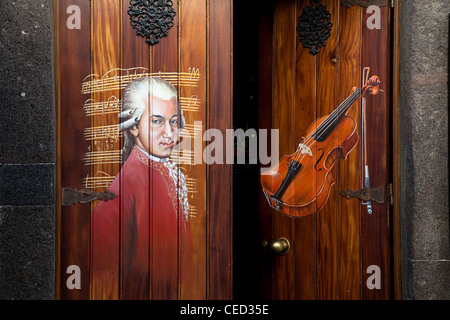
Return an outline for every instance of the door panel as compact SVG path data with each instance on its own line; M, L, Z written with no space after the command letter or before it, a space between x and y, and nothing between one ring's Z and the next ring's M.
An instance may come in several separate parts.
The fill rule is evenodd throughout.
M361 209L359 201L355 200L339 202L341 207L338 213L339 225L337 231L338 237L337 249L339 253L337 273L339 277L347 280L341 282L336 295L341 299L359 299L361 295L360 280L362 276L359 258L360 250L359 234ZM338 82L340 87L337 104L343 101L351 91L349 89L356 85L351 83L361 83L361 55L363 50L360 43L361 39L361 32L362 10L358 5L351 8L341 8L339 21L344 27L339 29L339 39L345 39L339 46L339 75ZM356 147L345 161L340 161L337 168L338 179L335 190L343 190L348 189L357 190L361 189L361 172L359 168L361 163L361 148ZM347 114L361 124L361 101L357 101Z
M391 92L391 49L390 45L391 31L390 7L387 5L381 8L381 28L377 33L363 27L363 63L368 66L373 66L372 73L379 75L381 82L385 84L383 88L384 94L373 97L371 104L375 107L367 107L367 136L369 149L368 164L371 171L371 187L384 186L387 193L388 185L392 180L390 169L391 161L390 148L391 140L389 128L390 124ZM387 204L387 195L385 204L373 203L374 211L372 215L365 214L361 216L361 232L365 249L363 251L362 269L367 276L366 270L371 266L379 266L382 274L381 281L381 290L371 290L364 286L363 299L385 299L394 297L393 292L388 291L392 284L392 276L391 253L392 247L391 238L390 208ZM367 19L368 15L364 14L363 19Z
M355 5L349 7L344 1L328 0L320 1L329 13L333 24L329 38L316 55L311 54L300 40L296 29L299 22L299 17L316 1L292 0L273 1L272 17L269 9L261 14L261 30L270 30L273 34L272 51L267 48L270 44L265 43L260 53L260 74L267 74L266 70L272 70L272 75L260 80L260 127L279 129L279 146L280 156L293 154L304 138L309 127L317 119L328 115L353 92L353 87L362 87L363 69L370 66L370 74L379 76L383 93L365 98L365 131L362 133L363 106L361 97L352 105L347 114L357 125L359 140L346 158L336 160L330 172L334 181L328 199L322 208L316 208L313 214L298 218L271 208L261 191L259 204L261 240L288 237L292 247L288 255L275 257L266 252L262 260L270 265L262 267L262 297L274 299L388 299L392 297L391 279L389 207L386 201L379 203L372 201L373 211L370 215L366 205L358 198L347 199L341 195L342 190L363 190L365 159L368 164L371 188L381 186L387 191L390 178L389 116L390 112L390 9L387 4L379 7L380 15L375 17L373 13L367 12L367 6ZM321 192L316 173L312 172L310 177L315 195ZM376 18L380 23L380 29L368 29L368 18ZM329 143L339 150L339 137L347 134L338 127L335 141ZM362 137L366 137L367 157L364 156ZM321 160L319 150L313 150L315 161ZM273 57L266 56L268 52L273 52Z
M83 28L76 33L66 27L67 16L63 14L55 14L55 29L59 31L59 36L55 38L55 50L57 106L64 106L64 112L59 111L57 115L58 123L58 159L57 174L59 186L81 186L80 179L91 175L90 166L81 165L81 160L90 146L90 141L83 139L83 130L91 125L91 119L82 115L80 110L87 99L81 93L81 83L85 76L90 75L90 14L80 14L80 23ZM66 287L66 271L69 266L76 265L82 270L89 270L90 216L90 205L79 205L61 208L62 213L57 215L57 244L58 248L57 263L58 272L56 277L58 289L62 286ZM55 12L59 12L61 7L64 14L71 4L78 6L81 12L89 12L89 2L80 0L76 1L62 0L55 3ZM72 299L89 299L89 290L73 290L70 295ZM90 276L81 276L81 288L89 288ZM57 202L61 204L61 192L56 192ZM77 85L73 85L72 81L66 81L69 74ZM61 149L62 144L66 146L63 153Z
M232 59L232 5L231 1L222 1L218 4L203 0L180 0L168 1L176 12L173 23L166 36L159 39L159 43L150 46L131 26L129 12L130 0L64 0L55 2L55 43L58 120L58 212L57 298L65 299L231 299L231 199L232 179L229 165L207 166L201 156L206 145L202 135L209 127L224 131L232 126ZM124 139L118 128L123 89L133 79L145 75L161 76L176 87L187 126L181 135L182 150L172 152L172 160L180 162L179 166L187 181L190 224L190 240L186 248L180 244L174 258L181 271L171 281L176 290L168 290L158 285L158 272L162 272L167 261L157 260L172 254L158 251L159 247L150 244L164 242L167 236L161 228L154 227L154 218L151 214L142 223L148 226L147 240L136 250L147 253L142 259L149 269L138 290L129 280L133 275L126 263L118 263L111 272L113 281L105 288L92 281L92 274L95 251L91 250L94 226L90 221L94 209L102 200L63 206L63 187L78 190L87 189L98 193L106 190L123 166L120 155ZM125 226L127 215L121 204L119 217L113 224L112 231L117 235L110 244L118 261L126 261L133 252L126 249L123 242L134 235ZM70 266L79 266L81 286L73 287L76 274L71 277ZM125 175L119 182L122 192L129 184ZM69 28L72 21L79 21L79 27ZM221 186L220 193L214 187L219 181ZM150 185L150 190L157 190L159 186ZM143 174L151 179L152 171Z

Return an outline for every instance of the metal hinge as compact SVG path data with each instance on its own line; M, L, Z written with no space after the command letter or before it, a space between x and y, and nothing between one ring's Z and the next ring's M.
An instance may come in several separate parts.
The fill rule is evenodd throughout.
M385 190L384 186L379 186L381 187L367 189L363 189L356 191L355 191L348 189L341 192L341 195L349 199L353 198L357 198L363 201L374 201L381 204L385 202Z
M348 189L341 192L341 195L349 199L353 198L357 198L363 201L374 201L381 204L384 203L385 194L385 190L383 186L379 186L381 187L367 189L363 189L355 191ZM389 183L387 186L387 191L386 195L387 199L387 205L391 206L394 204L393 191L393 184Z
M100 200L107 201L115 198L117 196L108 190L101 192L95 192L91 190L87 189L75 190L65 186L62 190L62 206L70 206L73 204L82 203L82 204L91 202L95 200Z
M388 205L392 205L391 206L394 204L393 193L393 184L391 183L386 187L388 187L387 200Z

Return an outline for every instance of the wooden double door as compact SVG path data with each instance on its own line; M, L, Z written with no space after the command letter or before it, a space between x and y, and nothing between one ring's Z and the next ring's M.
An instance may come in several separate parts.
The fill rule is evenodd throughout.
M132 79L145 75L162 76L177 88L186 121L187 134L183 138L201 136L173 156L183 160L180 166L188 185L191 239L188 261L180 257L179 266L185 265L183 276L174 280L176 289L168 295L150 284L142 299L220 299L243 298L288 299L388 299L397 297L399 276L396 262L395 229L389 191L396 174L393 170L392 127L394 71L392 30L394 10L388 1L301 0L235 1L179 0L167 1L176 13L167 34L151 45L131 27L129 8L134 1L118 0L60 0L55 3L55 67L58 126L57 289L56 296L61 299L103 298L93 294L91 246L91 214L99 200L85 201L89 195L78 193L73 203L66 203L66 192L88 190L98 193L105 191L122 167L119 155L124 140L117 128L123 89ZM336 160L330 172L334 181L325 205L312 214L302 217L293 217L270 206L260 183L261 164L231 164L216 154L227 154L226 129L252 129L278 130L278 139L268 146L268 151L278 147L280 157L294 153L311 125L316 119L328 115L352 93L352 88L363 86L363 69L379 77L383 93L365 98L364 117L361 98L354 103L347 114L356 124L359 139L346 158ZM320 5L330 28L328 35L320 35L324 44L313 55L299 37L299 18ZM369 167L371 188L383 188L382 200L372 201L373 211L369 214L365 202L355 197L348 199L341 194L345 190L360 191L364 188L365 166ZM291 249L284 255L275 255L264 245L280 238L288 239ZM125 299L119 274L116 287L104 298ZM223 145L204 134L209 128L222 132ZM157 260L148 249L149 261ZM122 250L119 231L118 250ZM368 12L369 2L376 3ZM215 153L208 149L214 143ZM208 155L219 161L208 161ZM339 156L339 144L334 153Z

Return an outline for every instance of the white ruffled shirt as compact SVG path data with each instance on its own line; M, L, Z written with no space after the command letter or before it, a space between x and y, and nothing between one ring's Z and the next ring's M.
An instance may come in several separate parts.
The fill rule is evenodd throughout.
M183 209L182 209L185 220L188 221L190 217L189 211L188 192L185 175L181 171L177 165L169 161L169 157L165 158L161 158L151 155L140 147L136 145L137 148L152 161L164 163L164 166L169 170L169 174L178 189L178 197Z
M136 145L137 148L151 160L157 162L165 162L169 161L169 157L165 158L161 158L151 155L147 152L138 146Z

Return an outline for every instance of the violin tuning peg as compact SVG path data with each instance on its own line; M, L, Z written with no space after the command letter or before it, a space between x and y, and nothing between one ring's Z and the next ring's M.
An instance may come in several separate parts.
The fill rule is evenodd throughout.
M375 75L371 77L370 78L367 83L372 86L378 86L381 82L378 76L376 75Z

